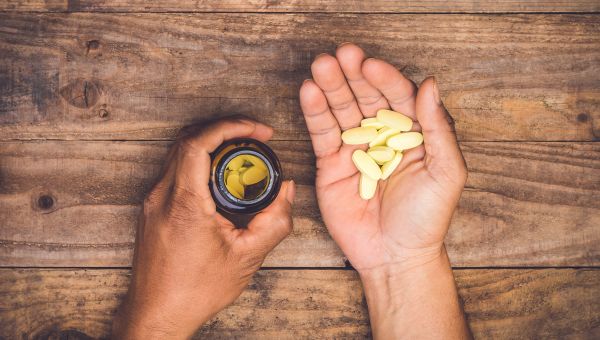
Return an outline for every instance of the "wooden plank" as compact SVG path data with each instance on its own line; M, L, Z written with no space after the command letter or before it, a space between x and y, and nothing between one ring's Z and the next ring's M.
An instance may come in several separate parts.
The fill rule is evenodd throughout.
M570 269L510 270L490 270L456 270L455 275L468 320L476 338L489 339L577 338L597 338L600 334L600 270ZM197 333L195 338L227 339L234 338L252 339L365 338L370 336L368 316L359 278L353 270L261 270L256 274L248 288L234 304L220 313ZM111 319L126 290L130 275L128 270L52 270L0 269L0 295L4 297L0 303L0 335L9 338L62 338L86 335L95 338L109 337Z
M48 14L0 13L0 139L116 139L121 140L172 139L178 127L194 122L235 113L245 114L274 125L278 140L304 140L308 138L297 100L298 85L310 75L308 67L315 56L324 51L333 52L335 45L345 41L354 41L365 47L369 54L390 60L418 83L429 74L437 75L445 102L455 118L459 139L467 141L527 140L532 141L595 141L600 134L600 15L450 15L201 14L100 14L96 13Z
M164 142L48 142L0 142L0 266L129 266L134 232L140 203L158 175L168 143ZM600 266L600 250L597 245L600 240L600 143L551 143L463 142L462 146L470 171L466 189L452 223L446 243L454 266ZM285 176L294 179L298 185L297 203L294 212L295 231L267 259L265 266L344 266L344 257L329 236L320 218L314 191L314 160L309 142L271 142L282 163Z
M457 13L466 12L470 13L553 12L596 12L600 10L600 4L594 0L580 0L576 1L550 0L519 1L511 0L459 0L450 2L445 0L410 1L406 0L394 1L381 0L369 1L333 0L281 0L277 1L267 0L241 1L242 0L200 1L165 0L158 2L152 2L137 0L79 0L75 1L55 0L20 0L0 2L0 10L9 11L28 11L45 12L64 11L75 12L82 11L105 12L277 12L290 12L395 13L421 13L438 12Z

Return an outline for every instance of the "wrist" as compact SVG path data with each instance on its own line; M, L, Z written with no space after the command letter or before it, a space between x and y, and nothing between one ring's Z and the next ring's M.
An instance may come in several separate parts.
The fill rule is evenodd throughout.
M164 309L160 310L152 308L148 308L142 304L135 303L127 299L120 307L114 319L112 327L112 337L115 339L185 339L192 335L193 330L189 330L184 326L173 321L175 318L167 313Z
M427 292L423 290L427 283L437 280L439 275L445 271L451 271L444 247L421 252L417 255L411 256L399 261L359 272L364 290L371 321L374 326L372 330L374 338L406 338L408 329L402 326L418 321L399 323L396 321L413 314L408 311L411 307L422 303Z
M395 281L419 273L422 269L435 263L444 262L443 259L447 259L447 254L444 245L439 245L426 248L406 250L402 251L402 255L389 262L374 267L362 268L356 268L363 282L369 282L380 283L384 281Z

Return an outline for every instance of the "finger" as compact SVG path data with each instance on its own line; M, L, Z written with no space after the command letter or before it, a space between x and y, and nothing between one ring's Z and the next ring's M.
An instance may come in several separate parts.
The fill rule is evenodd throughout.
M367 145L353 145L343 144L338 153L326 158L318 158L316 162L317 170L316 185L317 189L325 187L344 179L352 176L358 172L358 171L352 160L352 155L355 150L360 149L366 152L367 148Z
M425 156L425 148L421 145L419 146L402 152L402 158L401 162L398 166L394 171L391 176L394 176L395 173L403 172L408 167L416 162L422 161Z
M322 54L317 56L311 67L313 77L317 85L323 90L332 113L336 118L341 129L344 130L358 126L363 118L353 94L344 76L337 59L327 54Z
M220 121L247 121L256 123L260 126L256 127L259 129L258 134L261 140L265 141L271 138L273 132L272 128L264 124L262 124L241 114L234 114L218 120L209 121L209 122L198 123L186 126L180 129L177 138L178 140L182 140L199 134L208 127Z
M452 171L451 175L456 176L461 176L464 171L464 160L458 145L451 118L442 103L439 94L435 78L429 77L423 81L419 89L416 101L416 113L421 126L424 139L425 151L425 164L430 168L436 170Z
M300 103L311 139L314 151L317 157L324 157L338 151L341 145L341 133L339 125L330 110L325 96L321 89L311 80L306 80L302 85L300 89Z
M415 102L417 90L415 84L411 81L403 76L394 66L384 61L377 59L371 58L364 61L362 67L362 72L369 83L375 87L386 97L387 101L393 110L400 112L416 120L415 106Z
M243 236L250 247L263 250L269 252L286 237L289 235L292 230L293 226L291 213L293 201L295 196L295 185L293 181L288 181L283 183L279 193L274 202L265 209L256 215L250 222L246 231L245 230Z
M365 59L365 53L361 48L354 44L350 43L346 43L339 46L336 52L336 57L348 83L352 89L360 110L365 117L372 117L376 115L377 110L389 108L389 104L380 91L369 83L362 74L362 64Z
M184 195L191 196L199 201L205 201L204 207L207 213L212 214L216 211L208 186L211 160L209 154L225 141L230 139L246 137L255 139L265 141L272 135L272 129L266 125L247 119L224 119L211 124L207 126L202 130L194 135L185 138L179 142L177 165L175 177L174 190L173 195Z

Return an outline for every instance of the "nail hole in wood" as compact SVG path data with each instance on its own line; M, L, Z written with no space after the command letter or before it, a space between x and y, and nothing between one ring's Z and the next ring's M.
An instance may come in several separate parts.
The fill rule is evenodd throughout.
M88 51L91 50L98 49L100 45L100 42L97 40L89 40L91 41L87 41L86 45L88 49Z
M587 122L589 118L589 115L586 113L581 113L577 115L577 121L583 123Z
M51 196L47 195L43 195L39 197L37 203L39 208L43 210L47 210L53 207L54 203L54 199Z

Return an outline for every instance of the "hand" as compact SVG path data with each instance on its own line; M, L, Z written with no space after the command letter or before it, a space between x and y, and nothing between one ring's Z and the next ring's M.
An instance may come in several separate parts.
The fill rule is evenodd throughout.
M450 220L466 180L466 167L457 143L450 117L441 102L434 78L425 79L419 89L390 64L376 59L366 59L363 51L354 44L344 44L338 48L335 58L325 54L318 56L311 66L314 80L306 80L300 90L300 101L317 159L316 191L321 213L331 235L360 274L364 288L374 338L388 339L393 338L470 338L469 330L459 304L450 266L443 244ZM359 174L351 160L351 153L358 148L366 149L366 146L342 145L341 131L358 126L364 117L373 117L380 108L390 108L411 117L415 121L413 130L423 132L424 145L404 152L402 162L387 181L380 181L374 197L367 201L360 199L358 192Z
M262 124L245 119L227 119L211 124L200 131L177 142L170 151L167 165L162 178L144 201L144 211L137 231L132 279L127 296L114 322L113 335L117 338L188 338L205 322L239 296L268 253L290 233L292 227L291 206L295 193L294 182L284 182L275 201L252 219L246 229L236 229L233 224L217 212L208 187L210 161L210 153L226 140L239 137L247 137L266 142L272 135L272 129Z
M314 80L306 80L300 90L301 105L317 159L316 189L320 210L330 233L352 264L361 274L371 269L424 262L440 255L451 217L456 206L466 180L466 167L457 143L451 120L441 101L434 78L427 78L418 89L393 66L379 59L366 59L363 50L352 44L344 44L337 49L336 57L324 54L317 56L311 67ZM424 145L404 152L402 162L391 177L379 183L375 197L367 201L360 198L358 192L359 174L351 160L351 154L358 146L342 145L341 131L358 126L363 118L375 116L377 109L390 108L411 117L415 122L413 130L423 132Z

